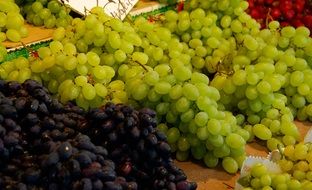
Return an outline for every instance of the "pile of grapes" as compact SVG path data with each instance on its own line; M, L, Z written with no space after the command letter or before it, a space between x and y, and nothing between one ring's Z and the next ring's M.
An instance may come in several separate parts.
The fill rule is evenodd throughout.
M175 166L170 156L170 147L166 141L166 136L156 129L157 122L155 116L155 112L147 108L136 110L129 106L110 104L86 112L80 108L70 103L64 105L51 97L47 89L37 82L32 80L27 80L22 84L15 82L5 82L0 79L0 189L70 189L99 190L103 189L110 190L162 189L175 190L191 190L196 189L196 183L186 182L186 177L182 170Z
M296 117L300 121L312 120L312 41L309 29L302 26L295 28L291 26L282 27L278 21L270 21L266 29L261 29L261 25L246 12L249 5L247 1L239 0L190 0L185 3L185 10L178 12L170 10L151 22L141 17L134 20L121 21L106 15L101 7L94 7L85 17L68 19L69 25L60 26L54 31L53 38L48 47L41 48L29 58L20 57L14 60L4 62L0 66L0 78L9 81L17 81L21 83L29 79L38 81L63 103L72 102L85 110L91 110L87 116L91 122L98 123L97 119L106 118L100 107L111 103L131 105L138 110L145 107L156 111L157 129L165 133L169 144L177 159L183 161L191 157L197 160L203 160L206 166L214 168L219 164L229 173L237 173L246 157L245 144L256 139L266 142L268 149L273 150L278 147L295 145L301 136L293 121ZM96 145L102 145L118 156L108 158L122 166L123 176L128 176L129 161L139 166L138 170L132 167L129 179L140 177L149 184L153 182L156 189L166 188L173 180L170 174L171 169L165 168L170 173L156 180L158 169L154 171L147 170L148 165L160 166L169 157L158 152L169 150L161 142L161 138L148 125L146 129L129 128L119 129L119 125L108 121L107 125L78 125L75 130L91 137ZM122 123L127 118L122 110L123 116L116 115L111 116ZM147 138L143 141L134 140L138 133ZM175 178L185 180L182 174L175 170ZM138 155L149 158L151 162L142 162ZM42 0L31 3L33 8ZM117 130L112 130L111 125L116 125ZM120 111L120 107L108 108ZM125 133L132 135L130 141ZM102 140L107 138L112 144ZM132 153L126 151L131 146ZM49 6L50 2L41 4Z

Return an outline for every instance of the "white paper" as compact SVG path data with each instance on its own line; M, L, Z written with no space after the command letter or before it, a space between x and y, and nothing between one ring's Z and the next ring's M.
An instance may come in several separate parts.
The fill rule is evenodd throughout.
M58 0L61 2L70 7L75 11L83 15L88 14L88 10L91 10L93 7L98 6L103 7L105 13L115 18L119 18L119 19L123 20L138 1L139 0Z
M310 129L305 136L304 141L304 143L311 143L312 141L312 130Z

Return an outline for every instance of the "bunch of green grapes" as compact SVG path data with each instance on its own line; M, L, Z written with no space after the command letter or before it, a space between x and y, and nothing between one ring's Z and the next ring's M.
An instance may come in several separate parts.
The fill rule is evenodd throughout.
M17 4L15 4L14 0L0 0L0 43L6 40L9 40L13 42L18 42L23 38L27 36L28 36L28 31L24 24L24 19L20 12L20 9Z
M30 0L26 1L20 2L21 9L23 14L26 19L27 22L32 24L36 26L45 26L46 28L65 27L70 24L72 20L72 16L69 14L71 10L70 8L62 4L57 0Z
M238 180L239 184L243 186L243 190L271 190L275 189L278 190L293 189L297 189L308 190L312 188L312 183L310 174L307 173L306 179L303 179L302 174L301 176L301 180L298 174L294 175L286 172L278 173L269 173L268 170L265 165L261 163L257 163L251 167L249 175L245 176Z
M299 133L293 121L295 117L301 120L311 119L311 83L307 82L311 79L311 51L312 44L309 30L304 27L295 28L291 27L281 28L278 22L271 22L268 29L260 30L260 25L245 12L248 7L247 1L191 1L186 3L193 3L190 10L182 11L177 15L167 11L167 19L163 24L167 27L184 42L192 48L191 53L195 56L191 59L193 66L210 76L211 85L219 90L221 96L220 102L226 110L232 110L237 112L238 123L250 132L251 136L255 136L259 139L267 141L267 146L271 150L282 144L294 144L299 137ZM208 8L212 11L206 16L204 10Z
M221 92L221 100L229 109L238 108L244 116L247 126L260 124L264 125L266 130L257 130L253 129L254 134L260 139L267 140L267 145L270 150L276 149L278 144L282 144L286 145L293 144L298 140L299 134L293 121L297 117L300 121L311 119L311 82L311 71L309 58L311 54L308 50L311 42L307 28L301 27L295 29L291 27L280 28L278 22L271 22L268 29L262 30L253 37L249 35L241 41L247 50L245 53L233 58L232 63L234 71L233 75L215 78L212 81ZM252 46L258 47L252 51ZM255 54L253 57L247 55Z
M199 72L191 63L190 48L176 37L172 35L169 29L157 24L152 24L141 17L133 23L125 22L107 16L100 7L91 10L91 14L87 15L84 19L77 18L66 28L60 27L55 30L52 41L48 47L38 49L38 57L3 63L0 67L1 79L22 81L29 77L36 80L40 80L51 92L56 94L63 102L74 101L80 106L86 109L90 107L98 107L109 101L116 103L128 103L135 106L147 106L157 111L159 119L166 127L170 127L167 132L169 141L176 152L177 158L184 161L191 155L197 159L202 160L210 167L214 167L219 163L223 163L224 168L231 173L236 173L245 157L245 144L250 134L238 126L235 117L229 112L220 109L218 102L220 95L217 89L209 86L209 79L206 75ZM31 76L23 73L32 72Z

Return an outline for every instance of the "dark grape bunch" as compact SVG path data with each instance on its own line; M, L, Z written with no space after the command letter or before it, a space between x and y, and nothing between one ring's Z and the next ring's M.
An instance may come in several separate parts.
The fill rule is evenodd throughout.
M87 112L72 104L63 105L49 95L47 89L40 84L32 80L27 80L22 84L0 80L0 189L46 189L55 190L59 189L108 190L163 189L191 190L196 188L196 183L186 182L186 177L182 170L176 167L170 157L170 148L166 141L166 137L161 133L155 130L156 124L155 113L150 109L135 110L128 106L108 104L103 108L91 110Z
M96 145L102 145L111 153L107 156L114 161L118 165L117 172L127 179L136 179L140 189L170 189L170 190L177 189L196 189L196 184L186 182L186 176L183 171L175 166L170 156L171 151L169 146L166 141L166 136L161 132L156 130L157 121L156 120L156 113L152 110L145 108L138 111L127 106L121 105L108 104L103 108L92 109L86 116L89 126L83 125L79 130L89 136Z

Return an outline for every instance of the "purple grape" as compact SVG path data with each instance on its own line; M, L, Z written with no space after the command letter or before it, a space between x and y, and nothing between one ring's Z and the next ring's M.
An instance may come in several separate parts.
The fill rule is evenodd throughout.
M77 155L76 158L79 163L82 167L85 167L92 163L92 161L88 154L84 153L81 153Z
M5 104L1 104L0 107L0 114L4 116L5 117L13 118L17 118L18 114L17 116L17 112L16 108L11 105Z
M32 102L30 104L29 111L35 113L38 109L39 105L39 101L36 99L32 100Z
M93 190L102 190L103 188L103 184L101 180L97 180L93 182Z
M81 182L82 182L82 190L92 190L92 181L88 178L83 178Z
M63 142L59 147L58 149L59 155L61 159L68 159L72 154L72 148L71 144L67 142Z
M46 166L50 166L55 164L59 162L59 154L57 152L53 152L49 154L46 159L45 162L44 162Z
M104 185L104 189L107 190L122 190L122 186L120 184L113 182L105 182Z

